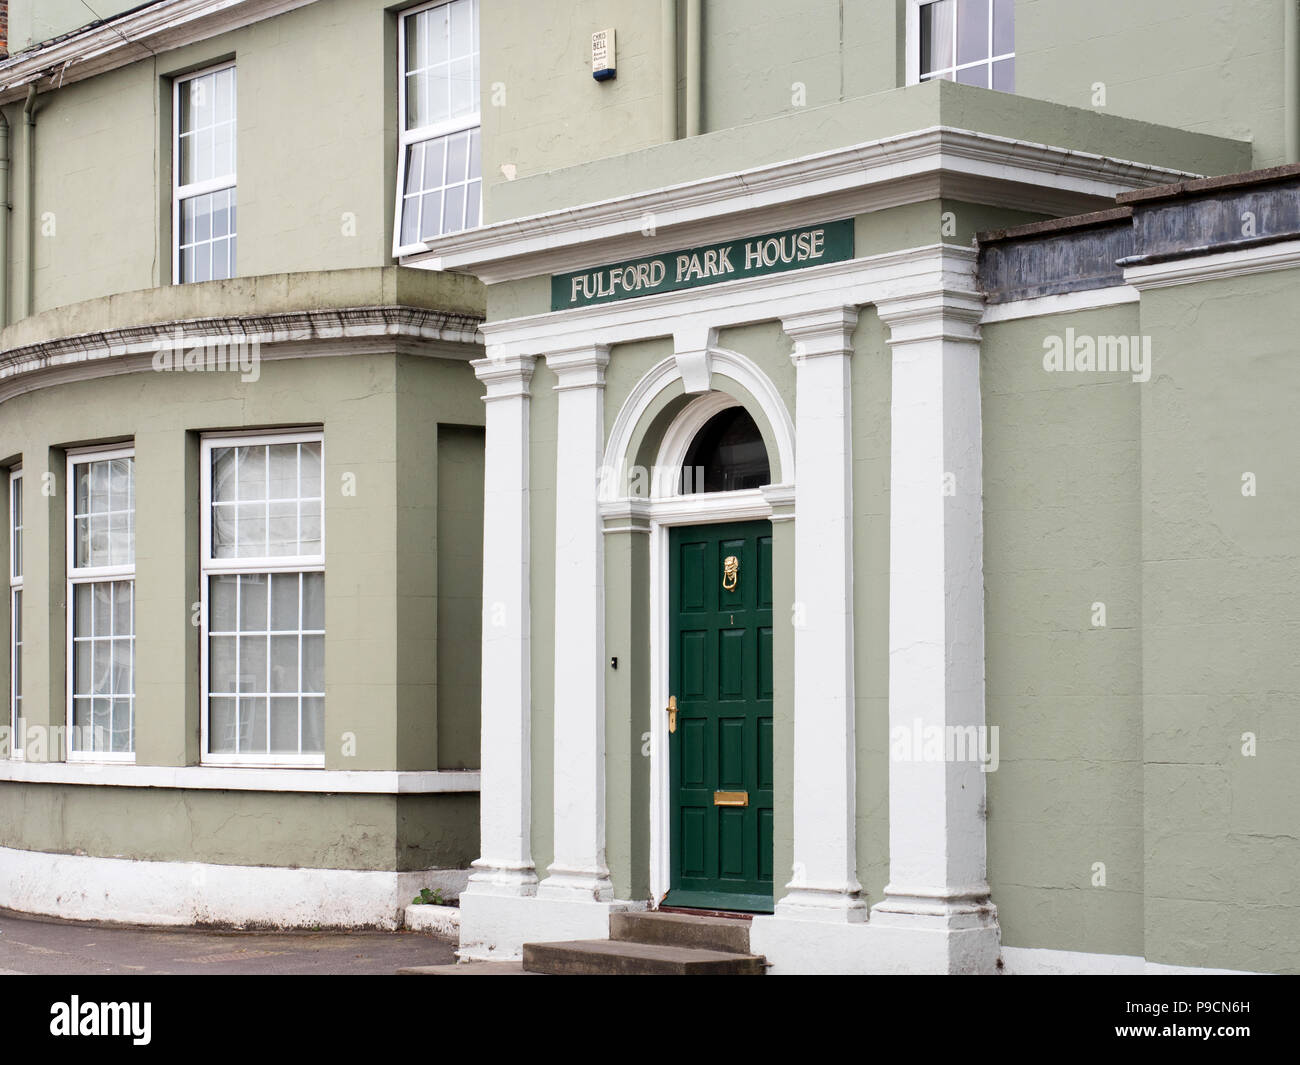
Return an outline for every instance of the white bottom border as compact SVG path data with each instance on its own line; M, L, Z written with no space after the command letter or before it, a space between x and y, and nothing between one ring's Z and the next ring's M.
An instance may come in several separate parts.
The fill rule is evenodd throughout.
M386 871L235 866L193 862L167 862L54 854L0 847L0 907L21 913L85 921L175 926L214 924L244 928L364 928L395 929L402 926L405 909L422 888L440 889L448 899L457 899L468 881L469 870Z
M1140 956L1111 955L1038 948L1021 948L1002 946L1001 953L1004 974L1013 975L1260 975L1248 971L1171 965L1151 962Z

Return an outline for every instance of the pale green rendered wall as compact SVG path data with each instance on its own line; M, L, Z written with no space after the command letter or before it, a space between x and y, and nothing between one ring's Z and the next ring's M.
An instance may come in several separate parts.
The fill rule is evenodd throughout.
M596 120L582 125L563 112L545 110L548 92L540 105L514 95L506 108L485 107L485 219L496 221L664 187L941 125L1161 165L1201 174L1220 174L1249 169L1254 158L1248 141L1169 128L1082 106L1071 106L939 81L902 89L892 88L830 102L810 94L807 107L789 106L789 77L781 76L782 107L747 124L724 128L708 125L702 136L660 143L632 133L640 128L607 129L598 106ZM544 28L523 17L510 46L487 58L509 81L512 69L526 71ZM598 92L588 73L576 70L560 76L587 82L582 91ZM740 95L734 88L745 76L725 81L729 98ZM735 104L737 114L754 105L752 100ZM513 166L513 179L501 170Z
M1285 47L1300 48L1300 41L1286 42L1283 0L1056 0L1016 0L1016 87L1019 94L1190 130L1254 142L1253 167L1266 167L1289 161L1284 156L1285 103L1283 76ZM1104 103L1094 103L1098 86L1104 86Z
M989 876L1005 945L1127 955L1143 955L1142 906L1143 876L1140 588L1140 405L1145 388L1125 375L1044 372L1044 338L1072 327L1080 334L1137 334L1137 307L1127 307L987 325L983 328L982 360L986 622L986 721L999 729L1000 767L987 775ZM1094 603L1105 603L1106 627L1092 626ZM1094 862L1105 864L1105 886L1094 886Z
M480 711L483 550L484 435L483 428L440 424L437 436L438 489L437 570L438 578L437 641L438 769L479 768L481 717Z
M463 868L478 855L478 796L472 793L421 796L296 794L279 792L219 791L4 783L0 787L0 846L51 853L165 862L192 861L212 864L400 871L439 868Z
M1300 722L1295 711L1300 697L1300 564L1297 560L1300 430L1296 417L1299 271L1292 270L1150 291L1142 299L1141 328L1156 337L1154 379L1142 389L1142 583L1146 868L1146 956L1155 962L1300 972L1300 892L1295 873L1300 857ZM1255 495L1243 495L1243 476L1255 477ZM1256 738L1254 756L1242 753L1248 732Z
M237 68L238 273L242 275L383 265L391 262L392 205L396 170L396 22L383 0L316 3L99 76L41 93L38 101L36 143L35 307L37 311L111 293L170 283L171 111L170 77L234 57ZM21 102L3 108L11 128L13 195L10 304L14 317L21 313L25 229L31 215L21 195L26 146Z

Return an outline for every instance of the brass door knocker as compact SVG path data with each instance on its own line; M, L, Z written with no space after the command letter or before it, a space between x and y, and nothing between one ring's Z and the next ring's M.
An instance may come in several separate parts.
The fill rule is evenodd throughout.
M722 585L725 590L730 591L734 591L737 585L739 568L739 561L738 556L727 556L724 561L724 571Z

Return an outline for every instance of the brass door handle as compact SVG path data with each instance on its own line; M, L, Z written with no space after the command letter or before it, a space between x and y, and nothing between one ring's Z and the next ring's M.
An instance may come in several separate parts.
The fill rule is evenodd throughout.
M669 733L675 733L677 725L677 701L676 696L670 696L667 711L669 718Z

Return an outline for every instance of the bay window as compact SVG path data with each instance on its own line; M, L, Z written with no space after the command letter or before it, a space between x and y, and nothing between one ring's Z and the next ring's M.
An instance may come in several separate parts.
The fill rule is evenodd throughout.
M68 454L68 604L69 758L127 762L134 758L135 641L134 624L135 554L134 455L130 448Z
M324 749L324 621L323 434L317 432L231 438L206 437L202 446L202 509L203 650L202 659L204 761L210 764L322 765Z
M399 15L399 106L400 138L394 256L419 249L424 241L480 225L482 187L480 129L478 0L446 0Z

